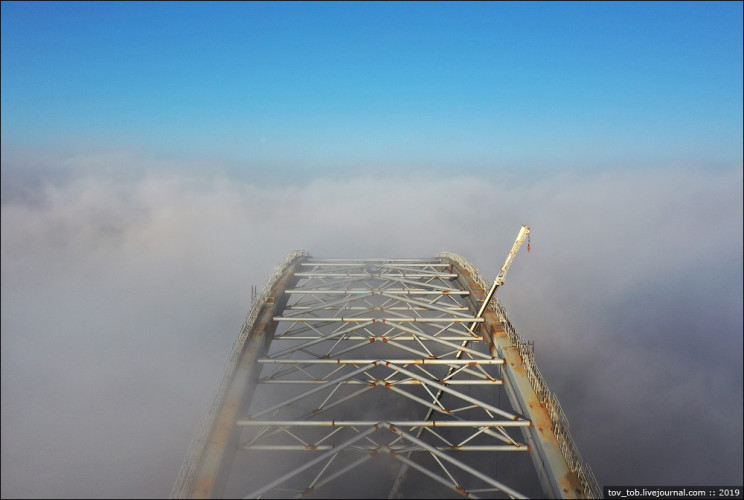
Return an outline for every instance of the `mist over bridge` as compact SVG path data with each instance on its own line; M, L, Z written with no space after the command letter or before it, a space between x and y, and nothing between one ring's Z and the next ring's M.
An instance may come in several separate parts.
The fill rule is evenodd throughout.
M602 496L589 466L583 462L568 431L568 424L557 400L541 376L528 343L521 339L498 299L488 299L489 284L467 260L455 253L441 252L432 258L319 259L295 250L276 267L250 311L233 346L222 381L188 451L170 496L176 498L255 497L382 498L434 497L513 498L548 496L554 498L596 498Z

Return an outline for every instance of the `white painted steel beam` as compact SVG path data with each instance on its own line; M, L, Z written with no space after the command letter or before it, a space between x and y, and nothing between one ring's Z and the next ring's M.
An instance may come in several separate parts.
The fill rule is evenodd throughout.
M469 428L514 427L530 426L530 421L509 419L500 421L492 420L395 420L387 423L398 427L413 428L424 427L441 428L454 427ZM375 420L265 420L241 419L236 422L240 426L291 427L366 427L380 424L382 422Z
M351 289L329 290L322 290L318 289L312 290L296 289L284 290L288 294L303 294L314 295L337 294L347 295L348 294L371 295L380 294L380 289L367 288L365 289ZM386 289L384 293L389 294L418 295L471 295L469 290L454 289L432 290L408 289L397 288L399 289Z
M442 264L441 260L434 258L382 258L378 257L372 258L329 258L319 259L310 257L305 261L311 264L337 263L341 262L356 263L378 262L392 263L404 263L410 266L410 263L421 263Z
M429 310L429 307L419 306L421 307L401 306L375 307L349 306L338 308L330 306L323 307L317 306L288 306L284 311L300 311L307 312L311 310L318 310L323 309L340 311L347 310L387 311L385 310L398 311L422 311ZM471 310L467 307L463 306L453 306L443 305L442 308L449 312L466 311Z
M447 359L427 358L395 359L391 360L370 358L364 359L361 358L357 359L352 358L342 359L289 359L263 358L256 361L260 363L289 364L348 364L355 365L362 364L374 366L405 365L413 364L422 365L486 365L494 365L503 364L505 360L498 358L474 359L462 360L464 359Z
M442 334L436 335L436 338L446 341L455 341L468 340L474 342L484 341L483 337L474 337L462 333L454 335L444 335ZM328 337L316 335L314 336L305 336L292 334L290 335L282 335L276 336L274 340L304 340L329 339ZM375 337L355 335L345 335L344 340L349 340L360 341L358 340L369 341L372 337L377 341L384 341L390 338L385 336L375 336ZM401 342L421 342L418 337L411 335L407 336L401 335L397 335L394 341Z
M345 317L301 317L293 316L289 317L275 316L273 321L291 321L300 323L313 322L371 322L388 323L407 322L430 323L460 323L465 322L469 323L473 322L478 323L482 323L484 319L471 316L449 317L387 317L383 318L365 317L355 317L351 316Z
M328 379L314 379L310 380L296 379L276 379L266 378L259 381L263 384L285 385L310 384L320 384L327 383ZM484 379L482 380L449 380L445 383L452 386L459 385L467 386L486 385L503 385L503 379ZM339 384L354 385L370 385L370 382L357 380L348 380L346 381L338 382ZM403 380L401 381L389 381L395 383L395 385L420 385L420 382L413 380ZM375 380L376 383L385 383L385 380Z
M413 280L423 278L456 278L458 274L446 273L422 273L420 272L415 274L411 273L407 274L403 273L396 274L390 273L333 273L327 272L323 273L313 272L304 272L300 273L295 273L295 276L303 278L333 278L358 277L382 279L393 278L407 278Z
M305 262L300 265L304 266L326 267L341 266L352 266L361 267L359 265L370 261L368 260L360 260L362 261L346 262L331 262L315 261ZM449 267L449 264L446 264L441 262L405 262L404 267ZM394 266L388 263L378 263L374 265L386 268L401 268L401 266Z

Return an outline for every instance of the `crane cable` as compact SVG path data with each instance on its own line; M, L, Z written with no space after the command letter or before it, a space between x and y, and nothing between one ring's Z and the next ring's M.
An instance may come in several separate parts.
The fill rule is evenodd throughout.
M528 232L528 243L527 248L529 254L531 248L530 241L530 236Z

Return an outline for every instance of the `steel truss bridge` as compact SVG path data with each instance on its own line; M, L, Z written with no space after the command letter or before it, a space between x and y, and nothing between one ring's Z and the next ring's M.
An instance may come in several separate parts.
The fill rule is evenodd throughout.
M496 298L477 316L490 285L470 263L456 253L442 252L431 258L397 259L319 259L295 250L275 268L243 324L230 355L221 384L196 433L171 492L171 498L300 498L398 498L421 497L521 498L529 496L559 498L601 498L601 492L589 466L583 462L568 431L568 423L555 396L549 390L534 361L532 347L520 337Z

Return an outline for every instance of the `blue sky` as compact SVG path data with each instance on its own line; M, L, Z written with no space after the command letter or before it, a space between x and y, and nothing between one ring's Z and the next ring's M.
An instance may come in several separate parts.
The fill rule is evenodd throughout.
M481 172L496 169L699 165L718 168L742 163L742 2L620 3L257 3L67 3L2 3L2 148L87 148L132 149L166 157L198 157L223 160L238 172L254 169L303 170L317 174L379 168L455 168Z

